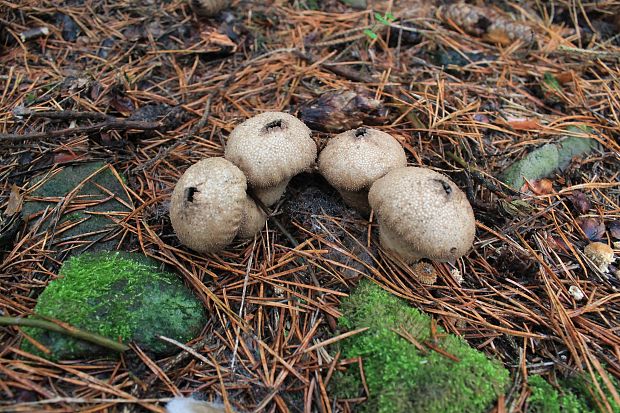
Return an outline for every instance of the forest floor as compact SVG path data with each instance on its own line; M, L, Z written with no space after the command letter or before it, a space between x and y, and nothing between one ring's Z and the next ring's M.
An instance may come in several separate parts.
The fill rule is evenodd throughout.
M498 412L523 410L528 394L526 376L540 373L550 380L579 373L620 378L620 280L617 265L602 273L582 252L592 240L614 245L620 235L620 1L477 1L475 25L467 8L425 0L368 1L368 9L354 9L340 1L238 1L215 17L198 19L185 0L54 1L0 0L0 206L4 219L0 236L6 235L0 271L0 316L29 316L39 293L58 271L63 251L75 248L75 243L53 237L54 225L41 232L10 217L18 215L21 203L29 200L35 179L57 168L102 160L123 176L133 209L118 218L118 248L147 254L181 276L209 310L210 321L190 345L206 357L172 356L155 360L131 352L114 361L105 359L51 362L19 350L23 336L18 327L0 327L0 399L17 404L0 406L0 411L125 411L142 410L163 412L164 401L175 395L202 394L206 399L226 400L241 411L350 411L355 405L335 399L327 383L335 369L353 361L340 359L321 343L341 333L337 329L340 302L365 276L434 317L438 324L509 367L514 379L510 390L494 409ZM179 245L167 214L170 192L185 169L202 158L222 155L227 136L242 120L266 110L287 111L309 122L319 149L337 132L368 123L400 140L411 165L425 165L450 176L469 196L478 222L474 250L454 264L433 263L439 276L434 286L420 283L409 268L381 251L375 225L347 207L319 175L304 174L294 179L274 213L285 233L271 221L254 242L236 243L219 255L199 255ZM570 135L570 126L584 129L600 146L547 177L511 191L497 179L508 166L536 149ZM346 91L356 97L344 108L342 97ZM452 277L455 267L463 276L462 283ZM616 390L608 389L607 394L620 404Z

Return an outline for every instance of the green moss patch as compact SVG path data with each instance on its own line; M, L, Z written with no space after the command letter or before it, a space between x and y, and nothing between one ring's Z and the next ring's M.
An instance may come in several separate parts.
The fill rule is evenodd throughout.
M499 395L505 391L509 381L509 373L500 363L490 360L482 353L470 347L465 341L438 328L435 342L431 336L431 318L372 283L362 282L351 296L342 303L343 316L339 320L339 325L348 330L369 327L367 331L340 342L343 358L362 357L366 381L370 394L368 401L361 406L359 411L368 412L411 413L434 412L451 413L486 412ZM362 384L356 368L350 368L344 373L337 374L332 380L336 393L341 398L353 398L362 396ZM430 349L425 353L392 330L406 331L420 343L427 341L459 360L457 361Z
M144 349L156 353L165 353L171 349L170 345L156 337L161 335L185 342L197 336L205 322L205 313L202 305L184 285L180 279L172 274L159 271L156 264L140 254L131 254L116 252L77 255L66 261L59 272L59 278L50 282L39 298L35 310L35 314L56 319L86 331L124 342L134 341ZM60 334L36 328L23 328L25 332L51 350L49 357L53 359L86 357L90 355L101 354L106 351L95 345ZM28 351L41 354L29 341L23 340L23 347Z
M558 387L553 386L540 376L532 376L528 378L528 383L531 393L527 401L526 413L593 413L607 410L603 410L598 406L604 406L603 402L598 396L591 379L584 375L562 380L561 380ZM613 412L620 412L620 407L614 402L610 392L609 392L600 376L597 377L599 386L604 390ZM617 388L618 384L616 379L609 375L613 385Z

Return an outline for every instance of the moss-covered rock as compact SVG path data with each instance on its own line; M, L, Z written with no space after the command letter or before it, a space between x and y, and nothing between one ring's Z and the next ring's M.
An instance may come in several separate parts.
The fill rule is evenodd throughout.
M111 229L116 225L113 219L120 220L119 215L125 214L130 210L127 205L132 205L124 189L123 184L108 166L100 162L93 162L74 166L68 166L49 178L40 178L32 183L34 189L30 195L32 199L25 201L22 213L23 218L33 222L38 219L38 215L47 208L53 208L82 183L71 203L65 206L65 214L58 219L58 224L54 227L55 233L54 240L56 244L69 240L74 243L81 242L86 245L93 241L97 241L88 249L92 252L116 249L117 240L102 240L107 235L103 232ZM42 229L49 229L52 220L48 218L42 225ZM89 204L83 208L78 204Z
M532 376L528 378L528 383L531 393L527 401L526 413L594 413L602 410L597 406L603 406L602 400L599 399L590 378L583 375L567 379L561 380L558 387L553 386L540 376ZM620 407L614 402L610 392L609 392L600 376L597 379L601 388L605 392L611 408L613 412L620 412ZM609 376L612 383L617 389L618 382L611 376Z
M403 330L410 334L420 343L432 342L430 317L409 306L404 302L372 283L362 282L351 296L342 303L343 316L339 320L339 325L348 330L369 327L367 331L340 342L343 358L362 357L366 381L370 394L368 401L359 408L364 412L415 413L428 412L457 413L485 412L505 389L509 381L509 373L500 363L490 360L482 353L470 347L465 341L438 328L434 344L446 353L456 357L457 361L430 349L424 354L413 344L399 335L393 330ZM362 387L357 369L351 368L345 372L337 374L332 381L334 389L340 398L359 398Z
M86 331L124 342L134 341L145 350L157 353L166 353L172 346L156 337L162 335L183 342L197 336L205 322L205 313L202 305L184 285L180 279L172 274L159 271L156 264L142 255L116 252L102 252L95 254L85 254L71 258L63 264L58 278L50 283L40 296L34 311L37 315L54 318ZM25 332L51 350L50 359L76 358L105 353L104 349L97 346L62 334L36 328L24 328ZM30 342L23 340L25 350L41 354Z
M594 139L590 138L571 136L567 136L560 139L557 143L547 144L529 153L522 159L512 164L502 175L502 180L508 185L518 190L525 184L525 179L531 181L550 176L557 170L565 169L570 163L573 157L583 155L588 153L598 146L598 142ZM586 127L580 127L572 126L567 128L567 132L574 134L586 134L592 131Z

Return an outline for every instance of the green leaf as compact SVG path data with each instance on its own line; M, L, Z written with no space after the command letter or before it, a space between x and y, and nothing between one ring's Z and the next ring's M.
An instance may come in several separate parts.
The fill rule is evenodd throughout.
M27 94L24 100L25 106L28 106L32 104L36 101L37 97L37 95L35 92L31 92Z
M375 14L374 15L376 20L385 25L389 25L390 23L379 13L375 12Z
M553 74L549 72L545 72L543 78L543 82L547 89L552 90L558 92L562 92L562 88L560 84L556 78Z
M384 15L379 14L381 13L375 12L374 15L376 20L385 25L390 25L391 21L395 20L395 17L390 13L389 12Z
M378 37L376 33L369 29L366 29L362 32L365 34L371 39L374 40Z

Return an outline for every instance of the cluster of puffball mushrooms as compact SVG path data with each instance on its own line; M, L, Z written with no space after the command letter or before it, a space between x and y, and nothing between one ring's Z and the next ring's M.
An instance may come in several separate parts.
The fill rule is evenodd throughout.
M472 247L475 231L475 221L472 209L464 193L447 176L426 168L408 167L405 153L400 143L388 133L366 127L361 127L332 137L318 156L318 170L333 187L338 190L346 204L366 216L373 210L378 218L381 244L384 249L396 254L409 264L424 258L442 262L451 262L463 255ZM309 128L294 116L279 112L266 112L245 121L231 131L223 157L215 157L202 160L188 168L174 188L170 208L171 223L181 243L200 253L221 251L236 238L243 239L253 238L264 227L267 216L246 191L251 190L255 196L267 208L278 202L292 177L302 172L315 170L317 149Z

